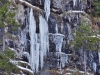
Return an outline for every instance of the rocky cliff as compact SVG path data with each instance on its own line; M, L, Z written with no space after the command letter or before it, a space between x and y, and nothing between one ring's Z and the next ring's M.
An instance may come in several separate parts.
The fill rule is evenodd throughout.
M18 8L18 12L16 16L17 21L22 24L22 27L19 29L18 34L18 39L11 39L13 38L6 39L7 45L15 49L16 49L17 57L15 57L19 59L27 62L30 63L31 67L31 69L35 74L36 75L66 75L69 73L72 75L73 72L72 69L76 69L79 70L79 74L76 75L78 75L84 73L81 71L84 71L84 61L83 63L84 57L84 53L82 49L80 49L77 51L74 50L74 45L69 43L74 40L73 35L73 34L77 28L81 23L84 19L86 25L91 24L93 24L93 22L90 15L93 14L93 0L25 0L25 2L27 2L32 5L39 8L40 10L30 8L27 4L18 2L20 4L17 4ZM87 56L86 62L87 60L87 74L90 75L95 74L99 75L100 73L99 52L95 51L88 50L86 53L86 58ZM72 73L68 72L71 71L72 71ZM19 1L21 0L17 0Z

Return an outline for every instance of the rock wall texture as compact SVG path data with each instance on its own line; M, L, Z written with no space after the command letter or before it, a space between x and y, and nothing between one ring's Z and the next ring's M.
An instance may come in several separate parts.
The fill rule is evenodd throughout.
M67 62L66 67L70 67L71 66L79 68L80 70L84 70L84 66L83 59L84 61L83 54L83 50L79 49L77 53L76 54L73 48L73 45L69 45L71 44L69 42L74 40L72 33L74 33L75 29L79 26L82 21L82 20L86 20L85 21L87 25L92 23L88 15L86 14L91 14L91 9L93 2L92 0L51 0L51 4L50 8L51 10L50 15L48 20L49 32L50 33L49 38L49 44L50 44L49 48L49 52L45 61L45 67L50 69L53 68L58 68L57 65L57 59L58 59L56 55L56 47L54 42L53 41L53 34L58 33L61 35L64 35L64 37L61 51L66 54L70 54L68 56L68 64ZM22 7L21 12L19 9L19 12L17 16L19 22L21 22L23 24L21 28L20 29L19 34L19 38L22 38L16 42L12 42L8 40L7 41L9 46L12 47L13 44L14 48L19 52L18 56L23 58L23 60L27 61L27 59L23 53L25 51L30 53L30 36L28 30L28 26L27 26L29 14L28 7L19 6L20 8ZM87 70L90 71L94 71L94 68L93 63L95 63L97 64L96 68L97 67L96 73L100 74L100 65L99 65L97 52L91 51L87 51L86 55L87 59ZM42 9L44 13L44 1L46 0L25 0L28 2ZM38 11L34 11L35 15L34 14L36 21L37 25L36 28L37 31L35 32L39 33L38 18L39 13L36 12ZM77 56L73 56L72 53L75 53L76 55ZM23 14L24 12L24 16ZM56 28L57 26L57 30ZM23 41L24 39L24 43Z

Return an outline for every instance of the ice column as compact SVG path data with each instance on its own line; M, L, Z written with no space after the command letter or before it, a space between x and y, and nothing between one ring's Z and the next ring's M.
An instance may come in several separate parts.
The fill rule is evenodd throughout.
M48 25L45 19L40 15L39 18L40 23L39 23L40 37L40 58L41 66L41 70L43 68L44 60L44 56L46 56L46 53L49 49L49 41L48 37L49 39L48 34L49 34L48 31Z
M31 43L30 50L30 62L29 62L31 65L33 71L38 71L39 65L39 43L37 43L37 38L38 40L36 32L36 22L34 18L33 11L31 8L30 13L29 22L29 26L30 40L30 45Z

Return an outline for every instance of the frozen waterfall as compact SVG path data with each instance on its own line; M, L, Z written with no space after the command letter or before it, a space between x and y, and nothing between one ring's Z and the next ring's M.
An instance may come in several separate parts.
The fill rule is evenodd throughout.
M29 23L29 27L30 41L31 46L30 47L30 57L29 62L31 65L33 71L36 72L40 69L39 68L40 66L42 70L44 63L44 57L46 56L47 52L48 50L49 52L49 44L48 29L48 23L47 23L49 15L50 15L50 0L45 0L44 6L45 4L44 9L46 13L46 17L47 21L45 20L46 19L41 16L43 15L39 15L39 29L40 33L38 35L36 32L36 22L33 14L33 10L31 8L30 12Z
M24 11L25 20L22 27L20 35L21 43L20 45L19 43L19 48L21 45L21 49L17 49L19 50L23 50L19 52L22 54L23 62L24 60L30 63L30 67L26 67L33 71L33 73L37 73L39 75L43 70L48 69L52 70L52 68L57 68L58 71L62 71L71 66L74 67L73 63L74 65L75 63L75 67L77 67L77 64L81 65L84 57L83 56L83 50L79 49L77 53L74 50L74 45L69 43L73 43L74 39L73 35L72 35L77 28L85 18L89 18L85 11L88 11L91 5L87 5L85 0L25 0L26 1L22 0L19 1L26 2L26 5L24 6L22 2L22 6L25 7ZM87 58L92 58L88 60L87 59L87 69L88 67L92 68L93 71L96 72L98 71L98 64L100 64L100 51L98 51L98 56L95 56L95 52L91 53L92 55L87 56ZM50 13L50 2L52 6L51 7L51 16ZM87 24L91 22L86 20ZM27 2L30 5L28 6L27 7ZM75 53L75 59L74 57L73 53L74 55ZM99 59L94 59L94 58L98 58ZM87 2L89 3L91 0ZM90 53L88 51L87 54ZM89 63L91 64L88 65L88 62ZM81 68L83 69L85 68L83 67ZM19 19L18 19L19 21L21 20ZM16 43L15 45L17 46ZM71 54L66 54L69 53ZM48 26L49 24L49 28ZM50 34L49 32L50 30ZM49 45L50 43L50 47ZM80 68L82 67L78 67ZM41 68L41 72L40 70ZM61 74L63 74L62 72ZM42 73L41 75L43 75ZM12 40L11 41L12 43Z
M31 8L30 15L30 19L28 20L30 20L29 24L30 22L29 26L30 40L31 47L29 48L31 49L30 52L30 63L32 67L32 70L37 72L39 68L40 64L39 66L39 62L41 65L41 70L43 67L44 62L44 58L46 55L47 51L49 51L49 44L48 29L48 25L45 19L40 15L39 18L39 26L40 34L37 34L36 31L36 22L34 18L33 11ZM40 63L39 61L40 59Z

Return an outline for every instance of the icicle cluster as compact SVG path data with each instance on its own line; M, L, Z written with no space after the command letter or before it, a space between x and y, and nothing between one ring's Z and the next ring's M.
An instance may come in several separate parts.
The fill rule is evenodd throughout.
M30 22L29 26L30 40L31 47L30 45L31 49L30 47L31 50L30 51L30 63L33 71L36 71L34 70L38 71L39 65L39 45L37 41L36 27L36 22L33 15L33 10L31 8L30 15L29 22L30 20L29 24Z
M38 35L36 32L36 22L34 18L33 12L32 8L30 11L29 24L30 41L30 45L31 43L30 50L30 59L29 60L32 67L32 69L35 73L36 72L39 70L39 66L40 66L42 70L44 63L44 58L46 55L47 51L49 51L49 41L48 32L49 34L48 29L48 23L47 23L49 15L50 15L50 0L45 0L45 6L44 6L46 14L46 21L45 18L43 18L40 14L39 17L39 28L40 32Z
M36 32L36 22L34 18L32 9L31 8L30 15L30 23L29 27L30 37L30 42L31 46L30 50L31 48L30 53L31 53L30 56L31 54L31 59L30 63L32 67L33 72L34 71L38 71L39 65L39 56L40 58L41 70L43 67L44 61L44 57L46 54L46 53L49 49L48 33L48 25L45 19L40 15L39 18L40 24L39 22L40 36L39 34L40 38L40 43L38 42L39 38L38 40L38 34Z

